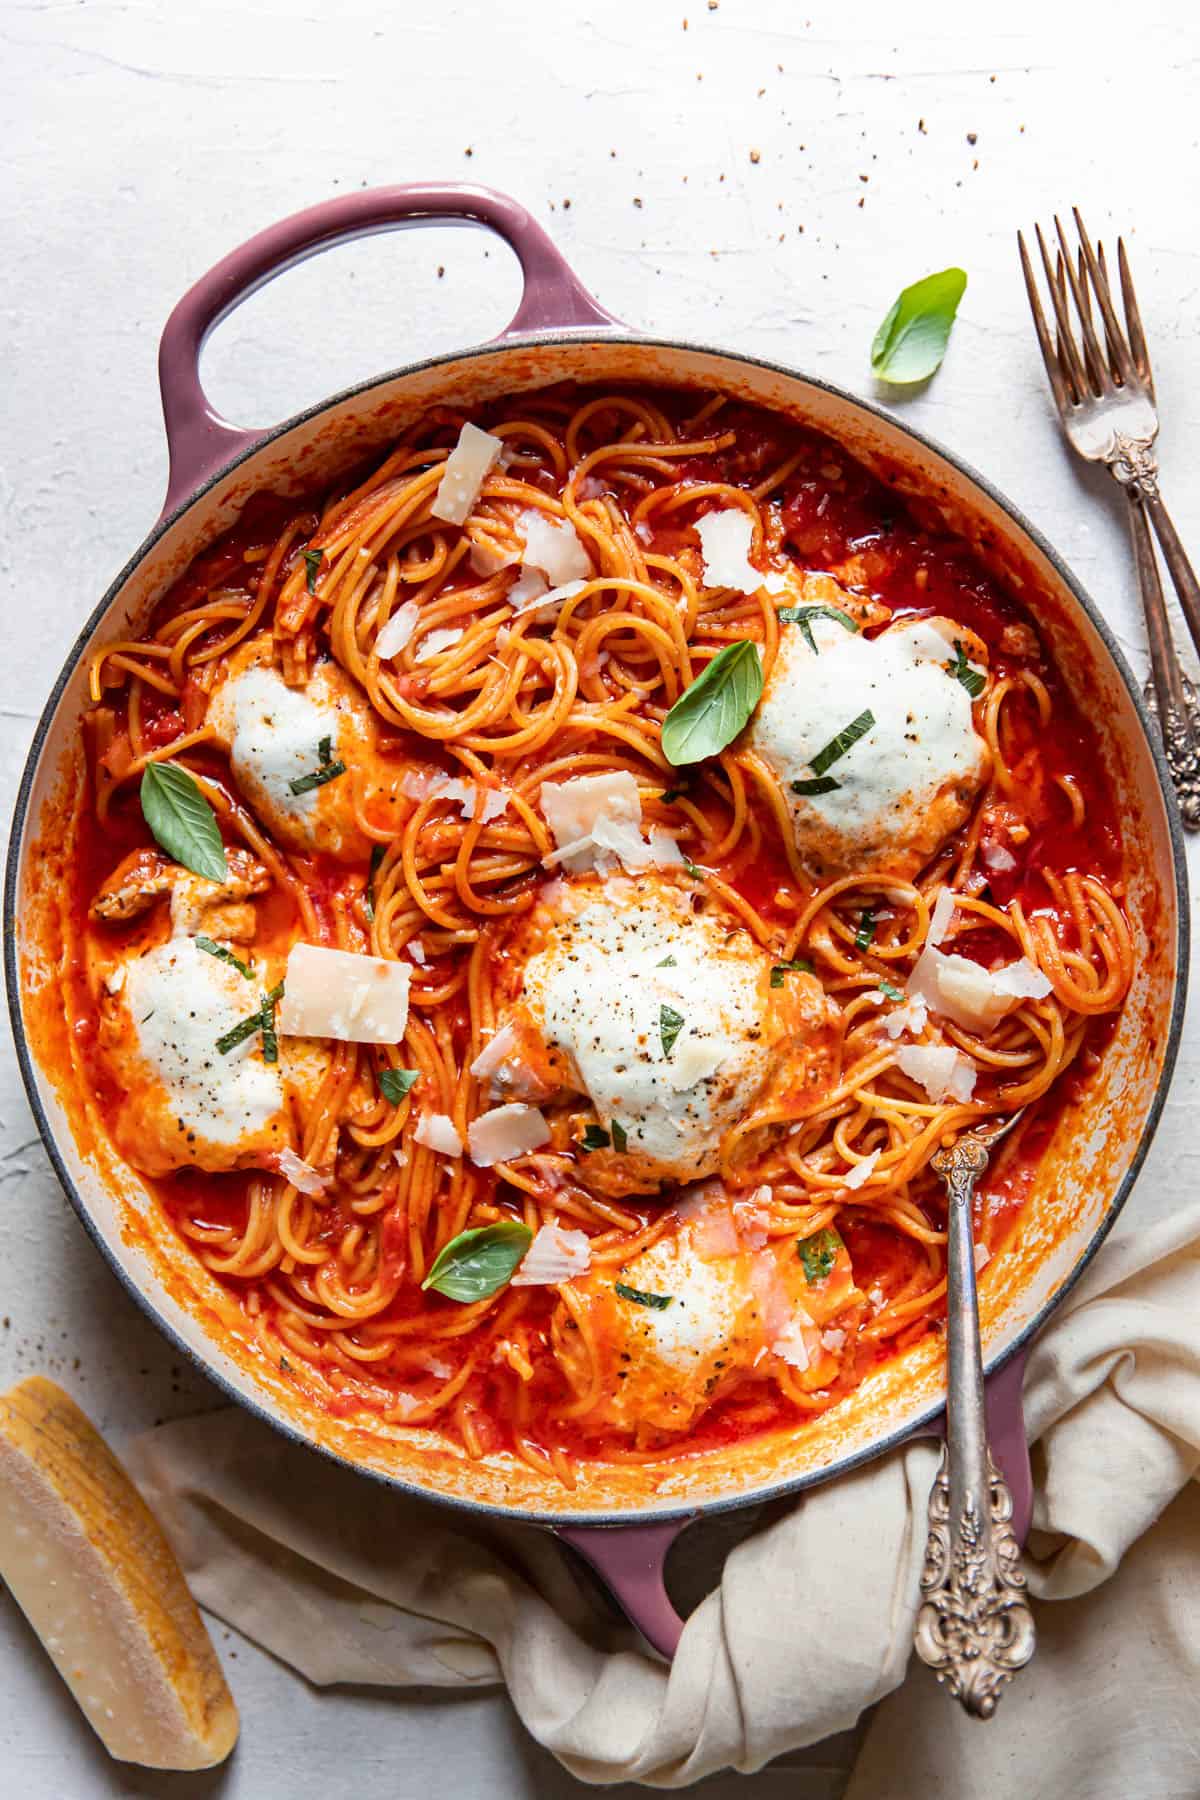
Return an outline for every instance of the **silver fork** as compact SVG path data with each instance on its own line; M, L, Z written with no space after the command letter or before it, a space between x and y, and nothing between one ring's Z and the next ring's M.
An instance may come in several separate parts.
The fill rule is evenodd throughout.
M1155 529L1193 641L1200 652L1200 585L1160 496L1155 445L1158 426L1153 380L1143 329L1123 241L1118 238L1117 257L1126 328L1116 314L1102 244L1094 250L1077 208L1072 209L1080 244L1075 262L1060 220L1055 218L1058 249L1053 265L1040 225L1034 227L1057 329L1052 343L1023 234L1018 233L1020 257L1038 339L1059 416L1070 446L1085 460L1103 462L1124 490L1129 504L1131 534L1146 623L1152 674L1145 690L1147 703L1157 718L1183 821L1191 829L1200 829L1200 707L1193 687L1181 668L1166 608L1149 525ZM1100 315L1103 345L1093 318L1093 295ZM1071 302L1078 322L1079 342L1072 325Z

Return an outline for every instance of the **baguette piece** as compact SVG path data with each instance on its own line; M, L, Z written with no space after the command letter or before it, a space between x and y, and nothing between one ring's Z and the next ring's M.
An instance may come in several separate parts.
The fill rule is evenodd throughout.
M0 1573L94 1729L113 1758L156 1768L190 1770L210 1767L226 1758L238 1737L238 1714L210 1640L167 1538L125 1472L79 1407L54 1383L35 1375L0 1397Z

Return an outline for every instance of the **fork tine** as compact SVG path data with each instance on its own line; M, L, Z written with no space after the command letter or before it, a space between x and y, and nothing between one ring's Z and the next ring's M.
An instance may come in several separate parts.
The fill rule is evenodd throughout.
M1043 359L1055 402L1060 413L1064 413L1071 403L1064 381L1059 361L1051 342L1023 233L1018 231L1019 252L1027 294Z
M1076 272L1061 222L1056 214L1054 222L1061 249L1058 265L1060 288L1065 273L1079 317L1087 371L1094 394L1102 395L1112 390L1112 378L1105 362L1092 320L1091 310Z
M1036 236L1056 318L1061 357L1065 372L1074 390L1074 398L1081 402L1088 392L1088 385L1072 333L1064 295L1057 284L1040 224L1035 224Z
M1153 393L1153 377L1145 338L1123 239L1118 238L1118 264L1131 350L1136 368Z
M1110 350L1115 357L1116 371L1124 382L1129 383L1135 378L1136 372L1131 354L1114 309L1107 280L1097 261L1078 208L1072 210L1082 249L1106 329Z

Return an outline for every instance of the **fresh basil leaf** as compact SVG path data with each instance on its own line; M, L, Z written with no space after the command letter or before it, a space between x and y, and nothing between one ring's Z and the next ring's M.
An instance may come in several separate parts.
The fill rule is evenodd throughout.
M781 622L794 623L798 625L805 640L814 654L820 654L813 635L811 621L815 617L827 617L835 620L853 634L859 631L859 625L844 610L829 604L821 604L782 608L777 616Z
M654 966L661 968L678 966L674 956L669 954Z
M796 959L774 965L770 972L769 985L773 988L781 988L784 984L786 974L790 972L813 973L813 963L806 959Z
M790 784L793 792L801 796L816 796L840 789L841 783L832 777L823 776L818 778L796 780Z
M814 1285L823 1280L829 1275L843 1246L841 1238L836 1231L827 1228L797 1242L797 1248L808 1284Z
M322 549L310 549L303 552L303 557L306 567L306 583L308 594L314 594L316 590L316 581L325 553Z
M411 1089L419 1077L419 1071L407 1069L389 1067L378 1072L377 1080L378 1086L383 1096L394 1105L399 1105Z
M899 1003L903 998L903 993L886 980L880 980L877 985L879 991L888 999Z
M581 1148L585 1153L600 1149L608 1148L610 1144L610 1135L604 1128L595 1123L591 1123L586 1126L581 1143Z
M954 645L955 653L955 660L947 666L948 672L961 683L973 701L983 693L986 686L986 676L969 664L962 642L956 641Z
M855 939L856 948L865 951L870 947L876 932L876 918L875 909L869 906L863 908Z
M876 723L873 713L867 708L844 728L810 760L809 765L816 777L824 776L829 768L846 754Z
M167 854L197 875L217 882L228 879L228 864L215 813L194 777L182 766L169 762L150 762L143 771L139 791L142 814L154 839Z
M611 1129L613 1148L619 1153L624 1153L627 1149L627 1133L624 1126L614 1119L611 1123Z
M740 640L724 647L695 679L668 713L662 728L662 750L668 761L676 767L697 762L722 751L743 729L762 694L763 676L758 646L750 640Z
M527 1251L533 1235L529 1227L519 1222L508 1220L460 1232L442 1248L421 1285L423 1290L433 1289L451 1299L468 1304L488 1298L508 1282Z
M668 1005L664 1004L660 1006L660 1035L664 1057L669 1058L685 1021L683 1015Z
M871 352L871 369L878 378L899 386L922 381L933 375L942 362L957 310L967 284L965 271L952 267L928 276L902 290L876 333Z
M224 962L237 969L246 980L254 980L254 971L252 966L238 958L233 952L204 935L197 935L193 941L198 949Z
M674 1296L654 1293L636 1289L618 1281L614 1284L616 1293L622 1298L640 1305L659 1310L664 1310L672 1304Z

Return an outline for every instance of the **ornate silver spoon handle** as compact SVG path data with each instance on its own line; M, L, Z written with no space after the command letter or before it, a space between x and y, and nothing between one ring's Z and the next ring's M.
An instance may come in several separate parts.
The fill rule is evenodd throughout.
M929 1501L929 1530L914 1637L916 1651L972 1717L990 1718L1004 1684L1033 1656L1035 1629L1019 1564L1020 1551L1011 1527L1012 1500L988 1448L975 1276L972 1207L975 1184L988 1163L988 1148L969 1134L933 1157L933 1167L943 1176L948 1192L947 1324L948 1352L947 1430L941 1465Z

